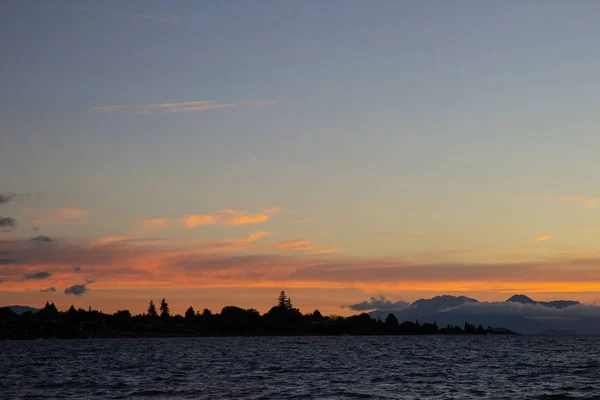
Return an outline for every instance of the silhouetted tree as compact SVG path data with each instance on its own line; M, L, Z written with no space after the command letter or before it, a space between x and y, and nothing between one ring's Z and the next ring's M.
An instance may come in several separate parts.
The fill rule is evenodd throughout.
M191 306L186 310L185 314L185 318L189 320L193 319L195 315L195 312L192 306Z
M399 332L402 334L421 334L420 327L416 325L416 323L408 321L407 321L400 323Z
M0 320L6 320L17 317L17 314L7 307L3 307L1 308L0 309Z
M162 318L167 318L170 316L169 311L169 307L167 302L166 301L164 297L161 302L160 307L161 314L160 314Z
M112 315L115 317L119 319L129 319L131 318L131 314L129 310L118 310Z
M325 317L317 310L310 314L303 315L298 309L292 307L290 299L282 292L280 302L263 315L254 309L245 309L234 306L224 307L219 314L213 315L210 310L206 309L194 319L194 307L189 307L185 314L185 324L183 316L166 317L160 321L141 315L132 316L128 310L120 310L111 315L94 310L88 311L70 306L68 311L60 313L54 304L46 303L45 307L37 313L27 312L19 316L8 308L0 308L0 340L7 339L63 338L176 336L187 335L209 336L216 335L365 335L397 334L406 335L435 334L512 334L506 329L488 329L465 322L464 328L450 325L446 328L438 329L437 323L404 321L400 324L395 314L389 314L384 323L380 318L374 319L368 314L364 313L344 318L336 315ZM162 316L169 315L168 305L163 298L160 309ZM157 317L154 301L150 301L147 315Z
M314 321L319 322L323 320L323 316L322 315L318 309L317 309L313 311L313 312L310 316L310 318Z
M397 318L393 313L389 313L385 320L385 324L387 329L391 332L395 332L397 331L399 327L399 323Z
M287 308L288 300L284 290L283 289L280 293L278 300L278 307L285 309Z
M149 317L157 317L157 311L154 303L151 299L148 308L147 313Z
M57 318L59 313L54 303L49 304L51 303L46 302L46 304L44 308L37 313L37 314L41 319L48 320L53 320Z

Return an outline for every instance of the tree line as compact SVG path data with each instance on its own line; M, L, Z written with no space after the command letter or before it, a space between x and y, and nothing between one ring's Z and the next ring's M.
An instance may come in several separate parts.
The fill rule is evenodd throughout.
M391 312L385 320L374 319L366 313L345 317L333 315L324 317L318 310L305 314L293 306L292 300L286 295L285 291L281 291L276 304L269 311L262 315L255 309L245 309L235 306L225 306L220 313L213 314L208 308L200 312L190 306L183 315L171 315L167 301L163 297L157 310L155 303L151 299L146 313L133 315L127 310L120 310L112 314L108 314L95 310L75 309L74 305L64 312L59 311L53 303L46 303L44 308L35 313L29 311L19 316L8 308L0 308L0 339L72 338L131 337L197 336L233 336L254 335L258 336L281 335L412 335L435 334L506 334L513 333L505 329L486 328L465 322L464 327L454 326L438 327L436 323L421 323L417 320L400 322Z

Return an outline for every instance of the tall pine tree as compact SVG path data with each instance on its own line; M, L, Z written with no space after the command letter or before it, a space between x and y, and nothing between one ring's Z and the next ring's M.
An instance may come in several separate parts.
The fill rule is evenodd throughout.
M185 318L189 320L194 318L195 314L194 308L191 306L186 310L185 314Z
M157 317L157 311L154 303L151 299L148 308L147 315L151 317Z
M170 316L169 311L169 307L167 302L166 301L164 297L161 302L160 307L161 314L160 314L162 318L167 318Z

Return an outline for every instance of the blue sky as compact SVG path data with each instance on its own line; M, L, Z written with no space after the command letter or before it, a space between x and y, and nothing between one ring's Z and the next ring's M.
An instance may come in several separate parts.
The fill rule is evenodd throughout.
M600 68L599 2L416 2L309 1L300 3L263 2L42 1L4 3L0 26L3 67L0 77L0 190L6 193L33 194L0 206L0 216L13 216L20 224L4 238L27 239L40 216L58 219L34 232L69 241L93 241L100 237L137 236L134 225L145 219L177 220L187 215L216 215L222 208L257 213L275 206L281 210L261 229L280 241L307 240L342 257L365 257L374 260L426 258L425 262L493 262L566 259L597 253L600 224L596 199L600 198L597 117L600 100L597 72ZM152 235L169 240L220 240L256 233L256 225L233 228L219 223L210 228L167 230ZM84 214L59 214L62 209L86 210Z

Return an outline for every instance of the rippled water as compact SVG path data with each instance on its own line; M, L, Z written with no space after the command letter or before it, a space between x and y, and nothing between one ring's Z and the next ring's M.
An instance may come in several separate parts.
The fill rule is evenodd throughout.
M54 341L0 342L0 398L7 399L324 399L409 399L424 398L458 399L477 398L514 399L543 399L600 398L600 337L574 337L424 336L418 337L316 337L119 339Z

